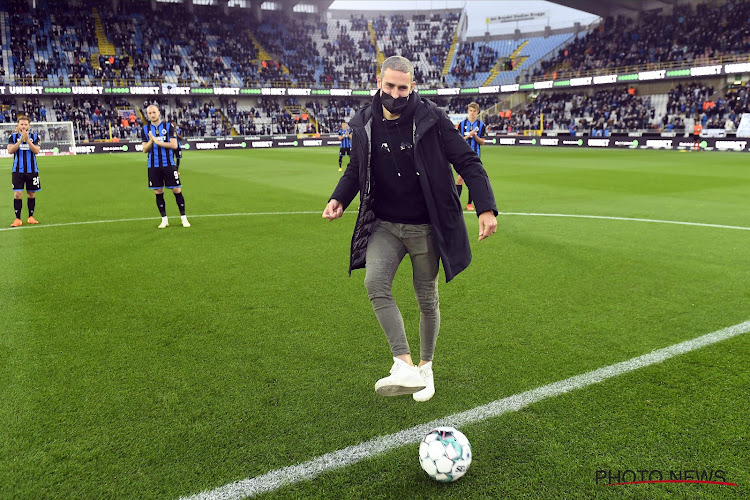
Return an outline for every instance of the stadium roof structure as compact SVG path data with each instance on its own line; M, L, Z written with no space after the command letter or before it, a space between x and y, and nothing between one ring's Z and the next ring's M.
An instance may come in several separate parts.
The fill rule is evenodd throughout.
M318 12L325 12L334 0L155 0L161 3L177 3L190 4L200 6L224 6L257 7L266 4L270 5L272 10L279 10L287 12L292 12L296 6L315 6Z
M619 14L632 15L645 11L670 8L684 2L677 0L551 0L552 3L576 9L603 17L614 16Z
M298 5L316 5L318 12L325 12L333 2L333 0L272 0L273 2L281 5L283 11L290 12ZM253 0L253 3L263 3L267 0Z

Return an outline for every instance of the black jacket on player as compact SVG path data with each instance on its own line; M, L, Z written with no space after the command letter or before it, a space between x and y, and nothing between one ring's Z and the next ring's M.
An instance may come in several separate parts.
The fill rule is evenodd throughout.
M428 211L447 282L452 279L469 265L471 258L470 246L462 208L455 186L455 181L451 165L462 176L472 195L477 215L487 211L498 214L493 192L486 172L479 157L468 145L445 113L429 100L420 98L417 92L413 90L410 100L415 108L412 128L414 165ZM349 124L352 129L352 145L351 160L331 197L342 203L345 210L359 191L360 205L351 243L349 274L353 270L365 267L366 250L373 223L376 219L373 209L378 190L373 184L372 165L372 130L373 106L380 110L381 103L379 93L374 96L372 105L359 110Z

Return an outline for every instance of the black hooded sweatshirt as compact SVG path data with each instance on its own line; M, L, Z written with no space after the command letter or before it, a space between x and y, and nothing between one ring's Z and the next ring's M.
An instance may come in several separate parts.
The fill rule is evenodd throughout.
M414 162L414 113L419 103L418 95L412 92L407 107L396 121L384 119L379 91L373 98L372 146L373 186L375 203L373 207L375 215L378 219L396 223L417 224L430 224L429 214Z

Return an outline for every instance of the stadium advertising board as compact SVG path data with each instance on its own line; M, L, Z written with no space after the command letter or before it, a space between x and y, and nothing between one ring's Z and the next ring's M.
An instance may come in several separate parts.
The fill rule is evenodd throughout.
M618 135L607 137L575 137L566 135L533 137L518 135L498 135L490 134L486 137L485 146L515 146L562 147L626 149L698 150L713 151L750 151L750 140L745 140L711 137L633 137L625 135ZM336 135L321 135L317 137L309 137L276 135L278 136L247 136L190 138L182 145L183 151L202 151L236 149L298 148L319 147L323 146L338 147L341 143ZM134 141L110 142L78 143L74 151L78 154L117 153L142 152L142 143Z
M42 147L37 155L38 156L60 156L73 155L78 152L78 146L74 149L70 146L64 145L60 147L54 147L50 148L46 147ZM11 154L8 154L7 148L0 148L0 158L11 158L15 155Z
M199 138L188 138L182 145L183 151L196 151L238 149L257 149L287 147L295 147L299 148L329 146L340 146L340 141L336 135L321 135L317 137L303 137L291 135L259 136L211 137ZM142 152L142 143L138 141L122 141L120 142L94 142L78 143L75 150L78 154L123 153Z
M693 151L697 150L712 151L749 151L750 140L733 140L724 138L710 137L634 137L623 135L615 135L608 137L581 137L565 136L549 137L545 136L537 137L489 134L485 141L485 146L528 146L551 147L603 148L616 149L652 149Z
M232 87L203 87L197 88L164 83L159 86L133 86L121 87L99 86L58 86L0 85L0 95L43 95L56 94L101 95L119 94L130 95L179 95L264 96L368 96L375 93L374 89L331 88L327 89L301 88L280 88L270 87L254 88ZM750 63L734 63L682 68L682 69L646 71L626 74L620 74L553 80L521 84L457 88L424 88L419 91L424 95L499 94L524 90L535 90L565 87L581 87L603 85L625 82L639 82L685 78L698 78L708 76L735 75L750 72Z

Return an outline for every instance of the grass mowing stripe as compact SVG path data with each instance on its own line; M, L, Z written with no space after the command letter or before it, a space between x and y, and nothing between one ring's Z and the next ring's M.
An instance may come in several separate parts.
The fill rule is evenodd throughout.
M320 456L302 464L286 467L255 477L231 483L213 490L182 498L182 500L237 500L250 497L260 493L270 492L287 485L311 479L324 472L343 467L406 445L418 443L434 427L445 425L459 427L475 423L513 411L518 411L534 403L592 385L634 370L660 363L671 358L750 332L750 320L686 341L653 351L647 354L640 356L489 403L470 410L439 419Z
M658 223L680 225L742 230L750 230L750 227L680 221L675 221L655 219L592 215L570 214L531 213L515 212L499 212L500 215L546 217L579 218ZM0 231L6 231L33 228L39 229L47 227L56 227L106 223L141 221L151 220L158 221L159 217L147 217L145 218L134 218L88 221L49 224L30 226L23 226L19 228L0 228ZM322 211L278 211L272 212L227 213L223 214L197 214L188 216L192 218L215 217L255 216L278 215L300 215L321 214ZM464 215L476 213L471 211L464 211Z

